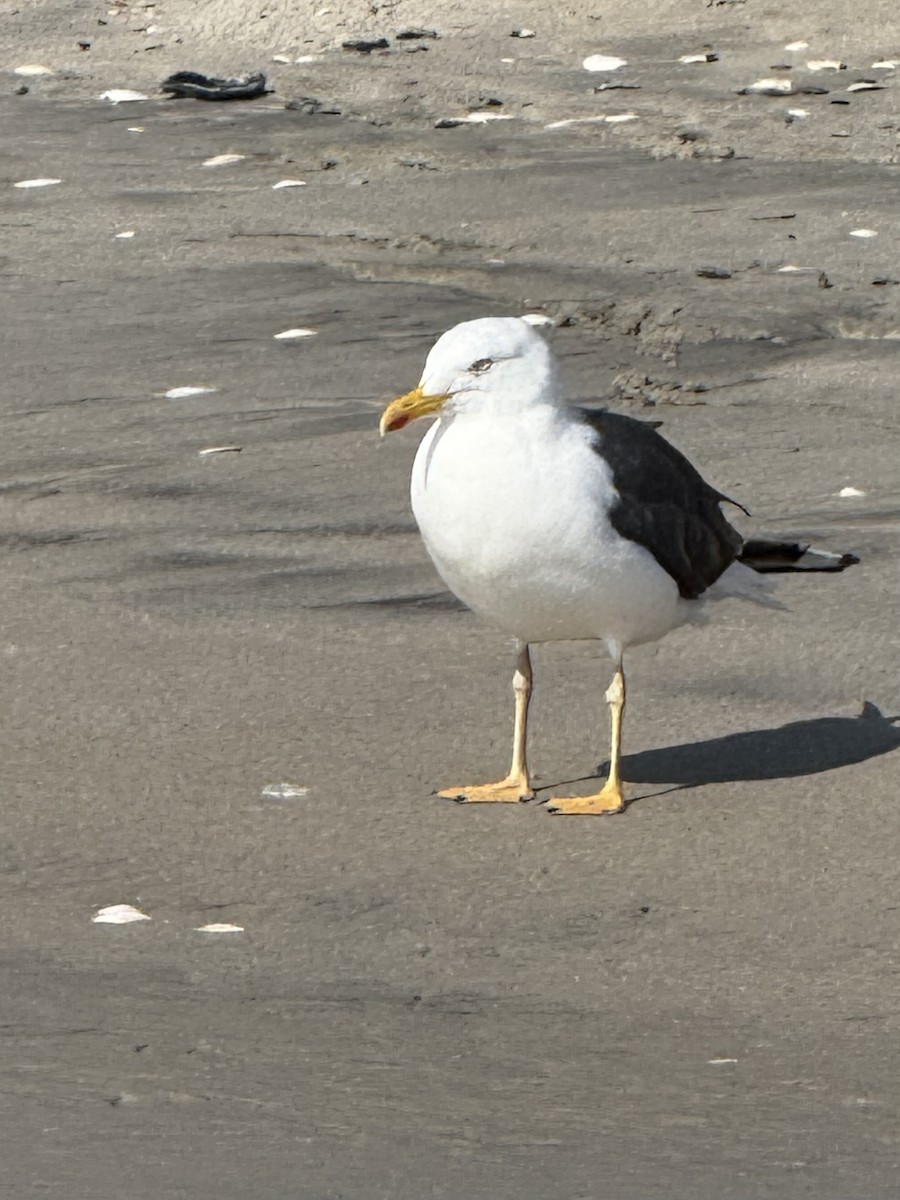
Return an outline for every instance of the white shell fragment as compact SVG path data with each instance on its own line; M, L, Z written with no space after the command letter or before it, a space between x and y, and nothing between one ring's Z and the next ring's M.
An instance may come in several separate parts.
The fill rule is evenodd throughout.
M288 178L278 181L272 185L272 190L276 190L288 188L307 186L307 182L302 180Z
M320 61L321 56L312 54L304 55L298 57L293 60L295 65L308 64Z
M207 167L213 167L235 163L244 159L246 156L242 154L232 153L225 153L213 156L203 161L202 166Z
M512 31L511 36L514 37L524 39L534 38L536 35L536 31L529 28L520 28Z
M202 449L198 452L198 457L202 459L212 456L230 452L239 453L243 450L241 446L233 445L224 445L222 446L210 447Z
M860 228L849 231L849 236L864 239L870 239L877 236L877 231L864 228Z
M306 797L309 793L310 789L307 787L303 787L286 783L279 783L265 786L262 790L261 794L263 798L283 800L288 799L297 799Z
M100 95L99 99L108 101L113 104L148 100L150 98L146 94L128 89L109 89Z
M790 52L799 52L809 48L809 43L805 41L799 40L786 44L784 49Z
M796 120L808 118L810 114L809 110L799 108L787 109L787 114Z
M837 494L840 498L860 497L865 496L867 492L852 486L844 486Z
M134 238L135 234L135 230L127 230L116 234L115 237L118 240L126 240Z
M737 1058L727 1057L714 1057L707 1061L709 1065L716 1065L735 1064L739 1061Z
M791 95L794 89L793 84L789 79L763 78L741 89L742 94L779 95Z
M144 133L144 127L135 126L133 127L127 127L127 132L138 133Z
M808 273L816 271L818 268L808 267L801 267L796 265L788 264L777 269L776 273Z
M678 62L684 64L707 63L717 61L718 55L711 53L704 52L704 53L687 54L679 57Z
M272 56L272 62L283 64L291 64L293 60L288 55L280 54L276 54Z
M606 119L606 123L611 124L616 124L628 122L638 119L638 114L633 112L627 112L627 113L607 115Z
M875 90L884 90L883 85L877 83L869 80L859 80L848 86L846 90L848 93L852 93Z
M172 400L182 399L207 394L214 393L217 388L204 386L183 386L173 388L164 393L164 398Z
M97 923L124 924L152 919L145 913L130 904L119 904L99 909L92 918L92 922Z
M847 69L847 65L839 60L814 59L807 61L806 65L808 70L815 72L817 71L830 70L838 71Z
M601 124L606 122L606 116L592 116L588 117L562 119L547 124L544 128L548 130L560 129L580 124Z
M274 340L293 340L316 336L317 331L309 328L298 327L285 330L273 335Z
M551 317L541 313L531 312L522 315L521 319L532 326L550 326L554 325L554 321Z
M63 181L58 178L36 178L16 182L13 186L20 189L24 189L39 188L58 184Z
M613 56L598 54L589 56L583 60L583 68L590 72L606 72L616 70L628 64L626 60Z
M20 76L27 77L36 77L50 75L54 73L52 69L40 64L24 64L15 67L13 73Z
M880 60L871 64L871 69L889 70L893 70L900 66L900 60Z
M238 925L223 923L212 923L200 927L196 927L196 932L215 933L221 933L244 932L244 927Z

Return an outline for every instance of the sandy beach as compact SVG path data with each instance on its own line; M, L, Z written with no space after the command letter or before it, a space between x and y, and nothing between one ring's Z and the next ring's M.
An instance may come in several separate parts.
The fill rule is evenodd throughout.
M553 13L543 4L242 5L239 0L73 3L38 0L1 13L3 430L0 459L3 707L2 1034L4 1196L106 1200L887 1200L900 1171L896 1026L900 594L898 97L900 50L893 5L717 3L612 4ZM436 787L506 769L513 646L450 597L428 561L406 495L419 427L378 441L378 417L386 401L414 386L433 340L461 319L542 312L571 397L656 421L713 483L748 507L741 531L801 539L862 558L844 575L784 579L784 613L730 604L704 629L683 629L631 655L625 773L636 801L615 819L551 818L540 804L460 807L433 797ZM538 648L532 757L541 788L595 788L606 755L608 659L599 644ZM270 92L254 101L168 100L158 84L181 69L230 77L265 71ZM106 906L129 904L151 919L116 925L91 920ZM110 88L140 91L143 101L100 100ZM388 48L360 52L342 43L383 39ZM590 55L624 60L586 71Z

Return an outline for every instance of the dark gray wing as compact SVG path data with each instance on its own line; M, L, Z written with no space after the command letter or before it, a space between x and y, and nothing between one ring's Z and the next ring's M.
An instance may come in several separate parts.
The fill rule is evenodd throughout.
M610 513L611 524L620 535L645 547L677 584L682 598L697 599L740 555L744 539L727 521L718 506L728 498L706 483L690 462L647 423L607 411L579 409L580 416L596 432L595 449L609 464L618 497Z

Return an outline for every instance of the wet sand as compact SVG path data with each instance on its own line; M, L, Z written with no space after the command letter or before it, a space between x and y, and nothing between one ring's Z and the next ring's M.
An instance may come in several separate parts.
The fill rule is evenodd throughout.
M552 47L496 34L464 77L458 64L476 43L450 33L424 53L358 57L327 48L302 83L276 70L277 93L253 104L99 103L104 87L149 85L171 69L268 70L268 58L167 45L152 62L119 53L29 86L10 74L0 105L7 155L0 192L6 370L0 462L4 787L2 1121L8 1194L108 1200L423 1200L706 1200L893 1195L898 1167L895 1031L898 685L897 297L898 236L891 85L839 107L828 97L736 97L736 88L768 74L781 27L752 38L746 16L714 10L714 44L739 46L703 76L670 61L701 43L701 27L654 29L641 42L584 36L584 52L622 50L641 90L593 95L568 22ZM506 768L513 648L449 597L430 566L407 508L407 477L419 430L377 440L382 403L413 385L435 336L463 318L544 311L572 396L657 420L717 485L753 510L741 527L857 552L864 562L842 576L785 580L785 614L727 605L712 624L632 653L625 772L637 801L613 820L549 818L539 803L498 811L441 803L432 789ZM598 646L539 649L533 751L541 786L591 787L605 755L608 662ZM16 62L40 61L41 37L68 35L51 3L15 43ZM461 114L494 91L515 120L435 130L438 117ZM857 21L843 88L891 48ZM600 107L641 116L618 126L544 127ZM90 922L100 906L133 903L153 920L117 927ZM338 117L283 111L284 100L311 93L343 110ZM285 781L310 790L299 799L264 799L263 787ZM46 174L62 184L23 192L10 184ZM530 60L512 79L497 63L509 52ZM175 401L163 393L185 385L217 390ZM317 336L280 343L274 333L309 326ZM195 932L211 921L243 926L233 935ZM200 165L222 152L246 157L222 168ZM787 126L794 103L815 113Z

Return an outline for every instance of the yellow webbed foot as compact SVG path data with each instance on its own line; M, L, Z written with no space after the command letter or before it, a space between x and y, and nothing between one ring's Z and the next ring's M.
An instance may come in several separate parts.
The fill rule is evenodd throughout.
M599 793L590 796L565 798L551 797L547 803L547 812L556 815L612 815L623 811L627 804L621 788L618 784L612 784L608 781Z
M460 803L517 803L531 800L534 794L527 777L509 776L503 780L493 783L446 788L437 793L440 797L452 799Z

